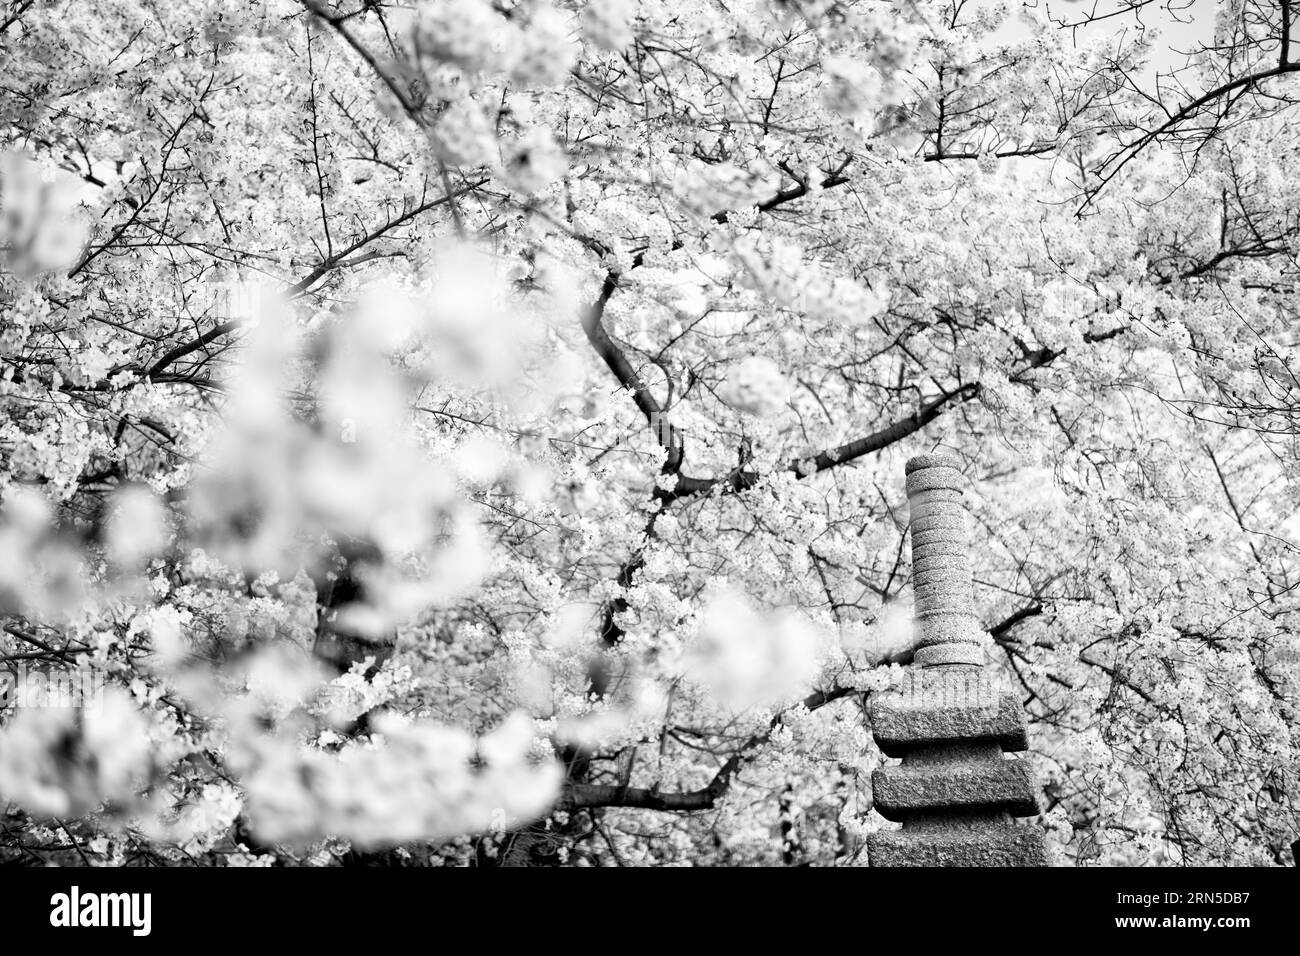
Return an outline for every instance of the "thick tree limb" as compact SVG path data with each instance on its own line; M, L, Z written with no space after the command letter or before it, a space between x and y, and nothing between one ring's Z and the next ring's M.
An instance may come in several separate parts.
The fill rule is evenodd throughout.
M145 373L144 377L152 380L175 361L203 347L218 338L234 330L240 323L236 320L228 320L219 323L195 338L171 349L158 359Z
M654 433L657 441L669 452L661 470L664 474L675 474L680 467L683 454L683 443L681 434L669 420L665 409L641 378L624 353L606 332L602 321L607 303L618 286L619 276L611 272L606 276L599 296L582 317L582 325L588 341L622 386L628 391Z
M1278 59L1279 67L1285 67L1289 66L1291 19L1291 5L1290 0L1279 0L1280 16L1279 55Z
M978 394L980 383L968 383L927 400L912 414L863 437L787 463L783 469L802 479L883 449L920 430L942 414L946 406L953 401L966 401ZM683 475L679 477L677 487L667 494L673 499L708 493L720 487L730 492L744 491L757 485L763 476L753 471L739 470L727 476L709 479L699 479Z
M767 199L757 204L756 208L760 212L769 212L808 194L811 188L807 180L796 180L795 185L779 191ZM819 189L829 189L850 182L844 172L852 161L851 157L844 160L839 167L826 175L819 183ZM725 223L729 221L729 214L726 210L711 215L712 222Z
M1017 625L1028 619L1043 614L1044 606L1037 602L1019 609L997 624L987 629L987 633L996 640L1002 637Z
M661 472L674 475L680 468L684 452L682 435L669 420L667 411L644 383L624 353L611 338L603 326L603 318L607 304L617 288L621 277L619 273L611 271L606 274L598 297L583 316L582 325L589 342L617 379L628 391L654 433L656 440L669 453ZM757 205L759 212L769 212L808 194L811 188L808 181L797 179L795 185L782 190ZM820 189L828 189L850 182L844 172L852 161L850 156L820 181ZM713 222L724 223L728 221L728 212L724 210L710 216ZM603 255L610 251L594 240L587 240L587 244ZM633 269L642 264L645 252L638 252L632 262Z

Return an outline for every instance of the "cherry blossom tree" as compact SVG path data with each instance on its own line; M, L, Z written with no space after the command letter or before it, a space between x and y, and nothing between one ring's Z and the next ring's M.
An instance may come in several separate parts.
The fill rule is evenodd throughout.
M1023 695L1053 853L1069 864L1291 863L1297 828L1297 503L1295 313L1299 195L1280 158L1296 147L1290 3L1073 4L606 0L215 0L13 3L1 8L0 310L1 663L9 708L0 712L0 855L29 862L263 864L862 865L877 764L864 704L911 660L910 573L902 462L938 448L966 463L977 593L991 660ZM1158 18L1199 25L1199 42L1171 53ZM93 692L83 707L56 706L63 674Z

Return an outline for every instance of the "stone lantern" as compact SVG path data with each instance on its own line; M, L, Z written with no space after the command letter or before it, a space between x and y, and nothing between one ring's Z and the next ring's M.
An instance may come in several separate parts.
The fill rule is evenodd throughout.
M875 808L885 819L901 823L903 829L877 832L868 839L871 866L1041 866L1047 863L1043 834L1039 827L1016 824L1012 818L1038 814L1037 785L1026 762L1005 755L1027 749L1025 716L1017 698L1000 685L994 672L984 666L983 633L973 613L972 583L967 556L966 514L961 499L965 482L956 459L937 455L912 458L906 465L918 643L915 659L900 688L875 695L868 711L875 740L886 757L901 758L901 764L875 770L872 781Z

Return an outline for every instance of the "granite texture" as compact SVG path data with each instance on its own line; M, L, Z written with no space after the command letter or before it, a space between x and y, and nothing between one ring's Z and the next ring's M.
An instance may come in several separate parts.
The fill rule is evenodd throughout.
M1028 764L1003 754L1027 749L1026 721L1018 701L984 668L986 639L975 616L972 581L967 557L966 516L962 498L965 481L958 460L938 454L913 458L906 465L906 486L909 499L915 621L919 632L913 666L898 689L874 695L868 710L874 736L882 752L903 762L875 770L872 777L874 807L884 818L902 824L902 829L877 831L867 841L871 866L1044 866L1048 862L1041 828L1013 824L1012 818L1038 814L1038 788Z
M985 828L965 830L954 828L934 831L914 830L879 831L869 838L868 850L872 867L915 866L971 867L1040 867L1049 865L1041 833L1035 828L1005 824L994 824Z
M964 740L995 742L1006 752L1024 751L1028 745L1024 715L1015 697L999 688L983 669L969 673L949 668L918 669L911 671L901 687L896 690L874 696L869 707L869 714L876 742L888 757L902 757L911 749ZM935 650L946 650L941 644Z
M1020 760L995 758L990 761L958 761L913 767L909 765L878 769L872 775L873 799L877 811L888 820L904 823L914 811L959 810L986 808L1019 817L1036 815L1039 811L1035 786L1027 765Z

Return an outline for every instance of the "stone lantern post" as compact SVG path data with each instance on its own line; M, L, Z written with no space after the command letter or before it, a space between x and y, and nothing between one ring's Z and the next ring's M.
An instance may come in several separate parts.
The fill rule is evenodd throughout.
M961 500L964 483L957 459L932 454L911 459L906 467L918 642L915 660L900 688L875 696L868 711L875 739L885 756L902 759L901 764L876 770L872 778L874 806L885 819L902 823L902 829L876 832L868 841L871 866L1041 866L1047 863L1042 831L1038 827L1015 824L1013 818L1038 814L1037 787L1026 762L1003 755L1027 749L1025 716L1016 697L1002 688L984 665L983 634L974 615L971 578L967 556L966 512Z

